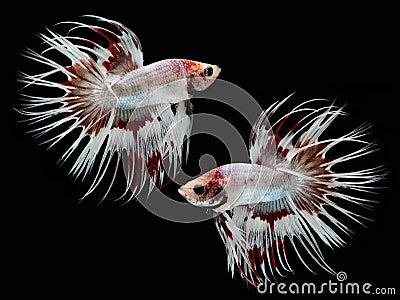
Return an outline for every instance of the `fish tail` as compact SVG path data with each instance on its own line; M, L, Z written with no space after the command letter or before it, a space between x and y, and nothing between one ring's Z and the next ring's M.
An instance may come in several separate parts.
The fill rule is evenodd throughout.
M338 107L331 105L318 108L306 108L306 101L278 120L270 129L274 131L277 153L277 170L291 175L296 179L292 188L297 196L326 200L328 195L358 204L365 207L370 207L371 200L354 198L349 195L354 191L369 193L378 187L374 183L385 177L384 165L356 170L353 162L360 158L371 154L379 149L375 143L369 142L364 138L369 134L371 126L366 123L347 133L338 137L330 137L322 138L330 128L332 124L339 116L346 115L343 111L343 107ZM281 128L292 118L303 113L302 117L298 118L293 125L283 137L281 133ZM333 149L337 147L347 148L351 150L339 155L330 153L337 153ZM336 205L341 212L350 217L354 215ZM338 166L347 163L344 168ZM307 199L312 203L313 199Z
M96 26L91 26L81 23L67 22L76 25L69 33L78 28L88 28L94 31L109 43L109 47L105 48L88 39L71 35L63 36L49 29L46 34L38 35L47 48L40 53L28 48L22 55L29 59L44 66L47 70L34 76L22 72L19 81L25 84L23 89L37 92L49 87L48 96L27 95L21 92L24 102L18 111L27 117L27 121L36 126L32 131L36 137L48 134L54 134L42 143L52 147L74 130L78 130L79 134L71 145L60 158L60 162L64 162L79 148L80 152L70 171L73 176L81 176L85 178L95 163L97 157L99 161L99 168L92 185L87 194L93 191L103 177L105 170L110 163L112 153L123 149L129 141L123 142L123 133L117 132L119 116L116 106L118 99L111 89L112 82L137 65L138 57L132 57L135 53L139 53L140 45L133 33L118 23L109 21L121 34L118 35L110 30ZM60 58L69 60L71 64L66 66L55 61L50 54L62 54ZM66 77L66 81L57 81L52 78L60 78L60 74ZM86 143L83 149L78 146ZM108 21L103 18L97 18L103 21Z

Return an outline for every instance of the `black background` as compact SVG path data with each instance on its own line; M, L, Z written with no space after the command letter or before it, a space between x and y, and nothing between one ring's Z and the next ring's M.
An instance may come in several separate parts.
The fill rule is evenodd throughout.
M190 5L166 5L111 2L106 4L68 1L43 4L36 1L12 11L13 21L7 23L7 36L2 48L15 49L2 60L14 60L16 69L23 70L25 62L18 53L27 46L35 48L40 41L33 35L60 21L73 20L84 14L95 14L121 22L137 34L143 46L145 64L168 58L186 58L220 65L222 69L220 78L236 84L252 94L264 108L294 92L296 99L325 98L334 99L350 113L350 129L366 120L374 126L371 140L377 139L382 150L370 159L387 166L389 173L383 185L388 186L373 198L380 201L373 211L366 214L374 220L364 228L349 221L349 226L357 232L353 239L346 239L349 245L342 249L324 249L328 263L338 271L345 271L352 282L369 282L378 287L398 287L396 272L398 268L397 219L399 171L397 144L399 135L397 96L394 92L395 61L393 20L390 7L291 7L231 5L218 9L214 5L201 2ZM97 207L96 195L79 204L79 199L88 187L88 183L75 180L68 175L68 165L59 167L56 162L62 152L62 145L48 151L29 135L25 123L16 123L20 116L11 108L19 105L17 92L7 97L6 139L3 146L10 152L4 157L6 182L3 202L12 206L3 210L5 223L3 231L7 240L3 245L8 251L5 257L7 277L15 294L46 295L57 300L61 295L82 296L108 295L110 299L135 298L140 291L155 296L206 297L222 297L233 295L244 297L267 297L246 286L237 276L232 280L226 270L226 257L224 247L212 221L190 224L173 223L155 216L134 201L123 206L110 200ZM217 106L215 102L194 100L195 112L209 112L222 116L235 126L247 141L251 126L227 108ZM228 161L221 147L211 147L206 136L194 138L187 168L197 169L197 158L206 153L214 154L219 165ZM334 278L318 269L318 276L306 271L294 261L296 272L287 282L322 282ZM15 86L16 73L9 67L6 88Z

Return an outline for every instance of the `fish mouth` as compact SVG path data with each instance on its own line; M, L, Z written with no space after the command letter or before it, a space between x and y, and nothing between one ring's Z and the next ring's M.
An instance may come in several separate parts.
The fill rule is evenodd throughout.
M178 190L178 193L182 196L187 200L189 197L187 192L189 189L189 188L185 186L181 186Z
M195 206L198 207L202 206L200 202L196 199L192 199L190 196L191 193L189 192L194 188L191 186L181 186L178 190L179 194L190 204Z

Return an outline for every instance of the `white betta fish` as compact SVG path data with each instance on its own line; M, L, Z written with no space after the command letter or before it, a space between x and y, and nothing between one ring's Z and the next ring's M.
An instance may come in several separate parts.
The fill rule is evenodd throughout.
M344 114L341 109L332 105L318 108L308 108L311 102L319 104L323 100L311 100L303 103L278 119L273 125L269 127L269 119L275 115L277 110L286 100L276 103L262 113L252 129L250 140L250 163L236 163L220 166L191 181L180 187L179 193L193 205L213 209L216 226L227 249L228 268L234 275L234 268L247 281L256 286L293 270L288 262L285 248L289 242L303 264L311 270L301 255L300 247L304 249L314 262L329 272L336 274L324 260L319 246L321 242L329 246L341 246L346 244L337 232L351 233L350 229L327 210L329 206L358 223L361 216L344 208L342 203L349 202L369 208L372 201L364 198L364 193L374 188L372 184L382 178L384 168L380 167L344 172L336 172L332 170L335 165L361 157L377 150L374 145L363 140L369 127L364 125L338 138L319 139L337 117ZM327 158L326 154L335 146L347 142L359 144L358 150L352 151L335 159ZM281 131L284 127L292 128L285 134ZM354 195L361 192L362 196Z
M56 88L65 92L62 96L50 97L25 95L27 103L24 109L20 110L33 123L44 124L33 130L38 136L58 128L57 134L46 141L52 146L77 128L81 133L60 159L64 161L78 148L80 153L71 170L72 175L85 177L95 164L96 158L99 163L97 172L92 184L85 196L94 190L102 179L113 157L117 154L118 162L125 159L127 183L124 195L131 189L132 197L139 192L149 177L151 189L158 180L161 182L166 171L163 162L168 162L173 177L178 170L177 166L184 160L185 140L189 135L192 126L190 92L204 90L212 84L221 71L217 66L184 59L167 59L144 66L141 45L136 35L122 24L101 17L87 16L109 24L107 28L75 22L63 22L73 26L66 37L49 30L48 35L38 34L49 47L40 54L29 49L25 52L25 56L50 68L43 73L32 75L23 73L20 80L26 84L25 88L34 86ZM95 32L99 42L69 34L84 29ZM71 61L71 65L65 66L58 63L48 56L52 51L61 54ZM66 75L66 81L54 82L50 77L57 73ZM110 188L118 168L117 162ZM100 46L100 41L105 42L108 46Z

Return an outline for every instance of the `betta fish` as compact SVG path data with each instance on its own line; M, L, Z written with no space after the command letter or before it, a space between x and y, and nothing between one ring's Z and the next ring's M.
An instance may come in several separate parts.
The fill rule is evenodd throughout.
M339 137L331 138L321 138L337 117L345 114L342 107L331 105L314 108L315 104L325 103L323 99L306 101L277 119L271 126L269 120L276 117L278 109L289 97L283 101L276 102L261 114L252 129L249 143L250 163L232 163L215 168L180 187L179 192L189 203L212 211L217 229L225 245L227 252L228 270L234 275L235 269L244 280L256 286L294 272L288 261L287 249L289 245L302 263L312 272L312 267L304 258L304 253L313 262L332 274L336 274L324 259L319 245L342 246L346 243L339 233L344 233L349 235L353 232L327 208L333 208L344 216L361 224L360 218L366 218L349 210L348 203L370 208L373 201L365 198L365 193L377 187L373 184L384 176L383 166L340 172L335 166L345 162L351 165L354 160L378 150L375 144L363 140L371 126L365 124L350 132ZM355 144L355 149L335 158L329 157L329 153L336 145Z
M95 16L85 16L108 25L104 27L76 22L61 22L72 26L68 33L64 36L49 29L47 34L38 34L47 47L41 54L28 48L24 56L47 67L47 71L34 75L22 73L20 80L25 84L24 89L36 87L36 91L46 87L61 90L62 95L52 96L24 95L25 107L19 111L38 127L32 130L38 136L52 132L54 136L45 141L51 147L74 131L78 132L77 136L59 160L63 162L74 153L78 153L70 171L72 175L85 177L96 166L97 170L86 196L98 187L111 163L113 157L117 156L117 163L111 183L104 197L109 193L121 160L125 163L126 186L124 196L131 190L132 197L140 192L148 178L150 179L150 191L157 182L162 182L165 172L172 170L172 176L176 175L180 165L187 157L188 139L192 125L192 107L190 102L191 92L204 90L212 84L220 73L220 68L215 65L184 59L166 59L144 66L142 48L138 38L131 30L118 22ZM58 53L71 62L69 66L53 60L54 53ZM70 35L74 32L85 30L92 34L91 38ZM54 76L65 76L65 81L54 81ZM168 171L164 166L169 164Z

